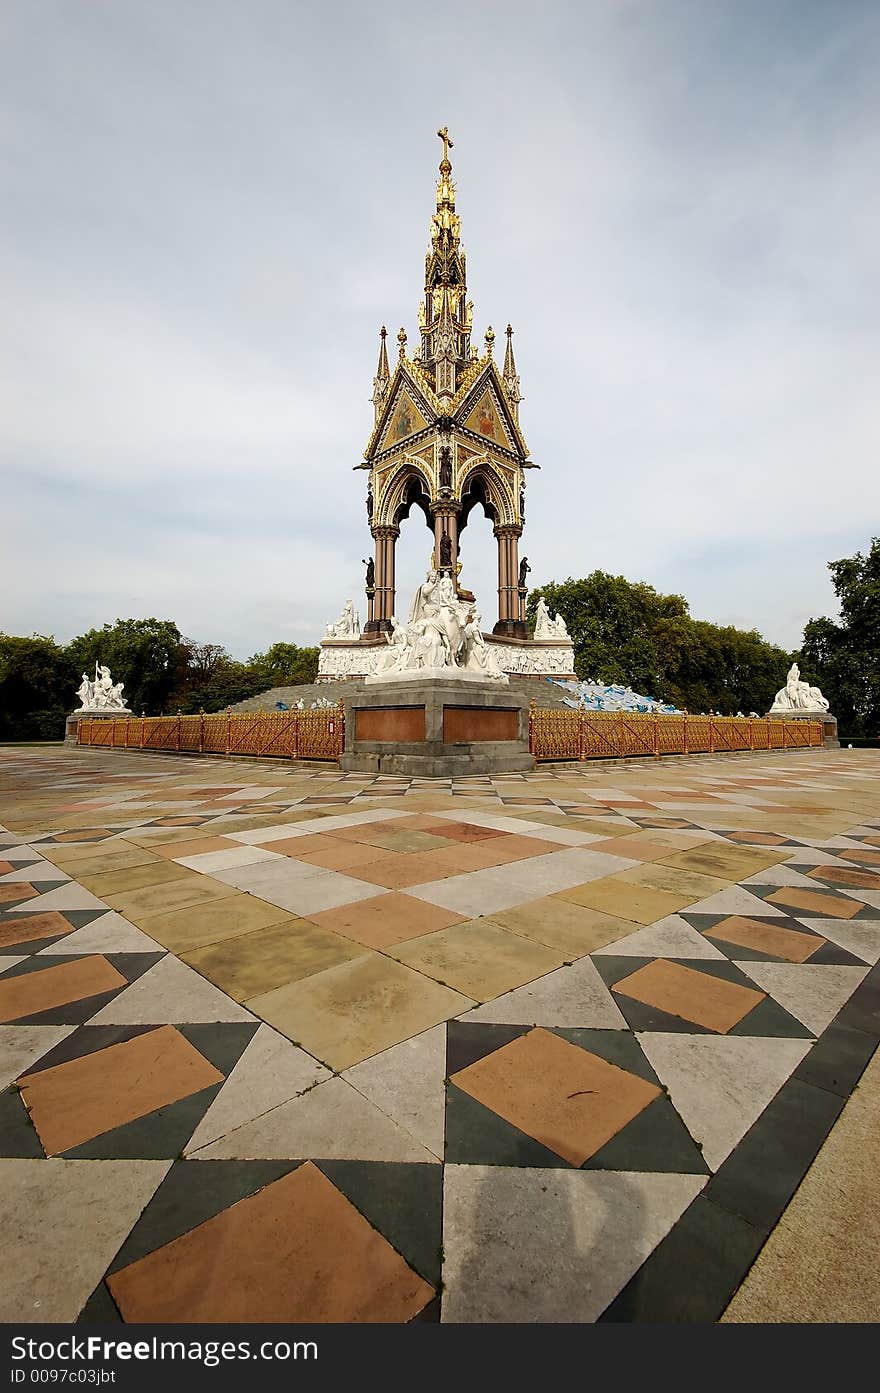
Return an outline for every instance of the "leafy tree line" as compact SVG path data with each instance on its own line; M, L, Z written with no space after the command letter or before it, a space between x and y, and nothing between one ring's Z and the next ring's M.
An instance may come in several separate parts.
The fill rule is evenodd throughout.
M548 584L531 593L528 613L533 616L538 597L543 596L550 611L564 617L575 649L575 670L579 679L629 685L637 692L666 701L688 711L734 714L738 711L767 713L792 661L791 654L763 639L759 633L693 619L683 596L661 594L650 585L597 571L583 579Z
M631 685L637 692L664 699L688 711L767 712L793 661L798 661L806 681L821 688L838 720L841 736L880 738L880 538L874 538L867 553L828 563L840 609L840 621L820 617L807 622L801 649L790 654L763 639L756 630L747 631L693 619L682 596L660 594L652 586L597 571L583 579L547 584L529 595L529 614L533 619L538 597L543 596L551 612L563 615L574 643L577 677Z
M597 571L582 579L548 583L530 593L529 613L532 620L539 596L554 614L563 615L574 643L576 672L580 678L628 684L637 691L694 712L767 712L793 660L799 661L805 679L821 688L838 720L841 736L880 738L880 538L874 538L867 553L828 563L840 610L839 622L825 617L808 621L800 651L789 653L763 639L759 632L695 620L683 596L661 594L650 585ZM60 645L52 638L0 635L0 740L49 740L62 738L65 718L76 705L74 694L84 672L93 677L96 660L110 667L114 680L123 682L132 711L149 713L215 711L271 688L314 681L319 649L280 642L240 663L221 646L187 640L171 620L121 619Z
M831 710L837 717L841 734L880 739L880 537L874 537L866 555L858 551L855 556L828 563L840 610L840 622L825 618L812 619L806 624L799 660L811 683L819 685L831 704Z
M221 645L198 643L183 636L174 621L151 619L120 619L60 645L50 636L17 637L0 633L0 740L54 740L63 738L65 718L77 705L75 693L84 672L93 679L96 661L108 665L114 680L125 683L124 694L133 712L155 714L180 712L216 711L272 687L312 682L317 672L318 649L280 642L242 662L233 659Z

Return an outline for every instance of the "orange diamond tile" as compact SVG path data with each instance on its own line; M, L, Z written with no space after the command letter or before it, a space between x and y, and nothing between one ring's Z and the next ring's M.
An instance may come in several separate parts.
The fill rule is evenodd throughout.
M36 889L29 883L22 882L17 884L12 883L0 885L0 904L15 902L33 898L43 892Z
M804 962L826 944L826 940L820 937L784 927L771 920L759 920L738 916L731 916L704 933L707 938L746 947L791 962Z
M56 1154L222 1081L224 1077L170 1024L128 1040L40 1071L21 1080L22 1094L47 1155Z
M660 1088L539 1027L454 1074L451 1082L575 1167L581 1166L660 1094Z
M667 960L655 960L617 982L612 989L615 994L628 997L719 1033L727 1033L766 997L764 993Z
M434 1296L434 1289L423 1280L310 1161L107 1279L110 1290L127 1322L194 1323L274 1322L399 1323L410 1321Z
M839 897L830 892L826 893L793 887L783 887L766 897L767 902L782 907L789 907L815 917L831 917L845 919L850 919L866 906L857 900Z
M63 915L56 911L45 911L25 914L0 922L0 948L5 948L15 944L38 940L44 938L56 938L73 932L73 927Z
M369 947L381 950L405 941L444 929L465 921L466 917L403 893L391 892L344 906L311 914L309 919L316 924Z
M35 971L23 973L0 980L0 1022L12 1022L128 985L127 981L105 957L97 955Z

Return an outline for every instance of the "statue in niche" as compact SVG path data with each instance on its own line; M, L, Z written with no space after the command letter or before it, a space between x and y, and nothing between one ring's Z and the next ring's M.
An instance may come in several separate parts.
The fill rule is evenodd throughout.
M362 559L362 564L364 564L366 569L366 574L365 583L367 592L373 591L375 584L375 565L374 558Z
M440 563L441 568L452 568L452 543L449 534L443 534L440 539L439 549Z
M373 512L373 496L372 487L370 484L367 491L366 504L367 517L369 522L372 522Z
M520 518L523 523L525 521L526 511L526 503L525 484L523 481L520 486Z
M526 575L530 573L531 568L528 563L528 559L524 556L520 562L518 584L519 588L523 589L527 587Z
M439 475L440 488L452 488L452 454L451 447L447 446L441 446L439 453L440 464Z

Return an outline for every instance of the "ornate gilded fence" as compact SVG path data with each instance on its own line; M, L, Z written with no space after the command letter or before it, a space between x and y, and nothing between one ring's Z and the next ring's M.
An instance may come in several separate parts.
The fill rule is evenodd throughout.
M85 719L79 722L77 740L80 745L148 750L337 761L344 748L344 714L341 703L336 707L301 711L227 713L179 716Z
M823 745L824 731L822 721L755 719L751 718L652 714L540 709L533 705L530 715L530 749L537 762L580 760L675 754L716 753L814 747Z

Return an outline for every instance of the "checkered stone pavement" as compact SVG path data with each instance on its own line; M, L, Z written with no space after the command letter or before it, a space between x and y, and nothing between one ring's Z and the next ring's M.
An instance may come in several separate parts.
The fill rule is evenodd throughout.
M0 1235L6 1260L0 1310L3 1321L472 1321L480 1322L715 1321L723 1315L853 1092L880 1041L880 754L821 751L547 770L489 778L415 780L234 760L199 761L131 753L8 747L0 755Z

